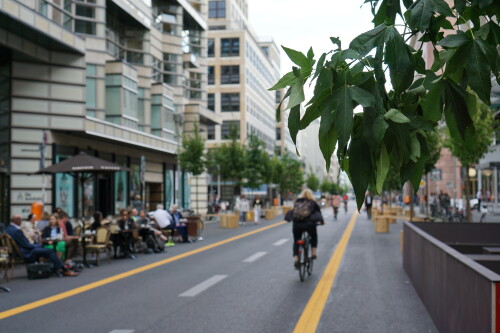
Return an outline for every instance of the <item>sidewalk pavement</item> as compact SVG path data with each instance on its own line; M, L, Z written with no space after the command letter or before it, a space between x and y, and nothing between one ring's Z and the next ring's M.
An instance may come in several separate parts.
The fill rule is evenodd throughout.
M404 223L400 221L390 225L390 233L375 233L373 222L367 218L366 212L362 211L358 216L333 288L330 292L330 299L323 313L323 318L333 318L329 320L323 320L317 332L438 332L433 322L405 272L402 265L402 254L400 250L400 232Z

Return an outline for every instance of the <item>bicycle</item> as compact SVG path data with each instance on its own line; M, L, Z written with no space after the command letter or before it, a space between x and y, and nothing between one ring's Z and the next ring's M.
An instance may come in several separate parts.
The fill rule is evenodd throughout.
M303 282L307 273L309 276L312 274L313 264L311 244L311 237L308 232L304 231L301 239L296 242L299 246L298 252L299 258L299 270L298 268L299 273L300 281Z

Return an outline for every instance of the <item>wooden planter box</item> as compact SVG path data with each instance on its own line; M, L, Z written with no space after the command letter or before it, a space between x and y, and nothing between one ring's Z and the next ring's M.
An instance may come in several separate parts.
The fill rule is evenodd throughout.
M287 206L283 206L283 215L287 215L285 214L293 208L288 206Z
M253 210L246 212L246 221L249 222L254 222L255 220L255 215Z
M273 220L275 218L275 214L273 209L265 209L264 211L265 215L265 219L268 220Z
M239 226L238 221L239 223L239 215L231 214L221 214L220 217L220 227L225 228L238 228Z
M389 231L389 223L387 218L376 218L378 219L374 219L375 223L375 232L378 233L388 233Z

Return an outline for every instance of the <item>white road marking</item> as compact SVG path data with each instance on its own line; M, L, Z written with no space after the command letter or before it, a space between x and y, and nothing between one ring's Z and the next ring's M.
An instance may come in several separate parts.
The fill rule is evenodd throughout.
M116 329L109 332L110 333L134 333L135 331L136 330L120 329Z
M199 284L183 293L178 296L180 297L193 297L197 295L211 287L221 281L227 277L227 275L216 275L212 277Z
M282 239L278 241L273 244L275 246L280 246L286 243L286 241L287 243L289 239Z
M242 261L245 262L250 263L255 261L267 254L267 252L258 252L256 253L244 260Z

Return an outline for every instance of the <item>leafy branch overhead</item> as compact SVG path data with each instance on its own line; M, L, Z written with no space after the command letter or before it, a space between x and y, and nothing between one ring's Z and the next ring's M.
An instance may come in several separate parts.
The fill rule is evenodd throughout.
M288 126L294 143L299 131L305 129L314 119L321 118L318 139L327 167L335 150L341 167L349 176L356 195L358 208L362 205L366 189L370 186L381 191L389 170L394 170L401 182L411 181L416 190L431 152L428 146L428 137L434 132L438 121L444 118L451 136L467 147L474 147L476 140L476 130L473 118L475 101L477 97L489 106L492 80L500 81L498 70L500 63L498 51L500 36L500 2L491 0L455 0L452 7L443 0L365 0L372 8L374 28L358 36L344 50L339 38L332 38L333 50L323 54L316 60L312 48L306 54L284 47L284 51L295 65L290 72L284 75L270 90L287 89L281 104L286 103L285 109L289 109ZM305 100L304 85L314 83L313 98ZM433 63L426 63L423 55L433 53ZM353 112L359 106L363 112ZM306 108L301 115L301 105Z

